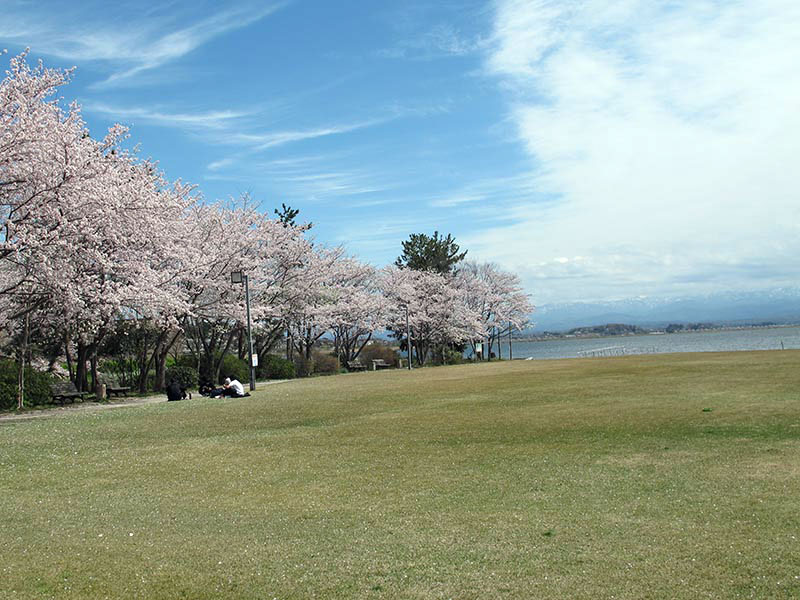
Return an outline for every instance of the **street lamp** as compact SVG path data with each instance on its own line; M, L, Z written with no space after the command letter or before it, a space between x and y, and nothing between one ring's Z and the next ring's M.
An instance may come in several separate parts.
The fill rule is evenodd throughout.
M236 284L244 283L246 300L247 327L248 347L248 357L250 373L250 390L256 390L255 381L255 368L257 364L257 356L253 351L253 342L251 330L250 305L249 292L249 284L248 275L240 271L235 271L231 273L231 283Z

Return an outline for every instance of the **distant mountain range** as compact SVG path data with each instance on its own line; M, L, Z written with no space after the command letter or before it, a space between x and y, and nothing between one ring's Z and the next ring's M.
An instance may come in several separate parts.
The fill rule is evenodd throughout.
M652 328L665 326L671 323L692 323L703 322L724 325L736 325L766 322L782 324L800 323L800 288L782 288L756 292L728 292L699 296L662 299L642 298L604 302L578 302L544 305L538 308L531 318L532 325L525 333L539 334L545 331L560 332L575 328L610 323L622 323Z

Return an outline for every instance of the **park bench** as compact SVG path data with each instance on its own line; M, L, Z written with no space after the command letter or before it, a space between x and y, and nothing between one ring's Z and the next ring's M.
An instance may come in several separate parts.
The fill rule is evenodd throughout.
M53 401L56 401L63 405L66 399L73 403L76 398L83 400L84 396L88 395L88 392L79 392L72 381L68 380L66 381L54 381L51 385L51 394Z
M111 396L113 394L127 396L127 392L131 389L130 386L122 386L117 378L108 376L104 376L99 378L100 382L106 385L106 391L107 395Z
M373 370L376 371L379 369L388 368L392 368L390 367L394 366L382 359L374 359L372 360Z
M364 371L368 368L357 359L352 361L347 361L347 367L348 371Z

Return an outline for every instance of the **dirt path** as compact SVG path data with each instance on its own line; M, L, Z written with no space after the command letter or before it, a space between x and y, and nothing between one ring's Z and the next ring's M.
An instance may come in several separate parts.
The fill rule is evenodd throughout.
M73 414L85 412L93 412L111 409L167 402L166 394L161 394L141 397L115 398L108 402L102 403L87 401L56 407L51 407L33 410L21 413L13 412L0 413L0 425L4 422L27 420L48 417L67 416ZM291 380L272 380L258 382L259 386L283 383ZM194 393L195 398L202 397Z

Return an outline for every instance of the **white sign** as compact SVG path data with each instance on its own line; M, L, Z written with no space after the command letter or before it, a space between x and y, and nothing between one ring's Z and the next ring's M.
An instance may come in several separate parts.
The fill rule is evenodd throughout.
M256 354L252 354L252 365L253 367L257 367L258 365L258 355Z

